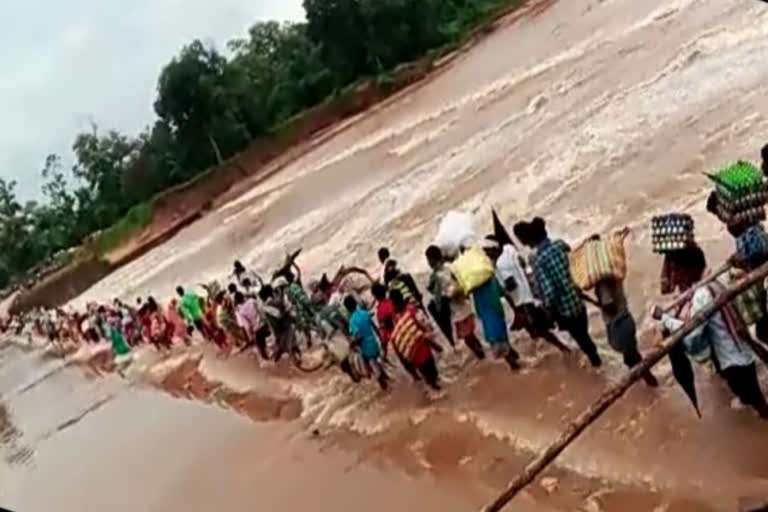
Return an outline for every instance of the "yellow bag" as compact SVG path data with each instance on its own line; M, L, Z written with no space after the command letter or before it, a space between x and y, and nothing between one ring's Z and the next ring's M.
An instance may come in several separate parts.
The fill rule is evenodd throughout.
M627 272L626 257L622 237L611 237L606 240L589 240L571 252L569 256L571 273L575 283L581 290L588 290L592 288L600 281L609 278L613 279L624 280Z
M493 263L481 248L473 248L466 251L457 258L451 265L451 269L455 278L464 292L468 294L486 283L495 277L495 268Z

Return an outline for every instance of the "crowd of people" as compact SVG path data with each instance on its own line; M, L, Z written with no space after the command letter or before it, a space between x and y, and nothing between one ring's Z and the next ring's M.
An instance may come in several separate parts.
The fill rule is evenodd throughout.
M434 390L441 390L439 355L460 342L478 361L492 355L516 372L520 367L520 356L510 341L510 332L522 331L566 354L572 351L562 334L567 334L592 367L600 367L604 361L590 332L588 303L600 309L609 348L619 353L628 369L643 361L638 346L636 325L620 278L607 278L594 285L594 297L577 286L571 272L568 243L550 237L545 220L539 217L513 225L514 238L494 233L473 244L493 264L494 276L469 289L460 283L453 264L469 247L451 251L433 244L423 253L430 274L423 292L416 279L402 268L385 247L378 251L382 272L376 279L363 269L342 267L331 280L326 275L306 285L294 255L268 282L237 261L226 289L215 283L204 286L204 296L179 285L175 297L162 307L153 296L137 300L133 306L116 299L110 304L89 304L83 312L39 311L5 320L1 328L21 332L25 325L54 344L83 344L109 342L116 356L128 355L138 345L149 344L164 352L176 345L190 345L195 333L218 348L223 356L248 350L263 360L278 361L286 355L299 361L304 350L336 338L346 340L348 351L337 358L338 367L355 382L373 379L385 390L392 384L393 355L410 377ZM711 363L739 400L768 419L768 405L758 382L755 351L765 362L768 343L768 317L765 287L759 282L686 336L675 355L701 363ZM656 308L653 315L666 335L712 304L725 286L718 280L706 280L707 261L702 248L693 241L684 248L664 254L660 284L662 295L679 294L674 309ZM768 262L768 236L760 223L747 226L727 226L737 248L730 260L731 274L751 271ZM364 274L371 295L348 289L343 283L352 274ZM659 386L656 377L649 370L642 375L648 387ZM625 229L608 235L622 244L631 231ZM713 193L706 206L715 213L717 198ZM763 169L768 173L768 145L763 151ZM755 325L755 341L748 327Z

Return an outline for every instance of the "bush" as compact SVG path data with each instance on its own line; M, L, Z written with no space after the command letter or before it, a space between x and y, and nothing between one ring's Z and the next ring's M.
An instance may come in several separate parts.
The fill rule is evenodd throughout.
M119 247L146 227L151 222L153 210L151 206L147 203L142 203L131 208L125 216L112 226L98 235L96 242L96 248L99 254L103 255Z

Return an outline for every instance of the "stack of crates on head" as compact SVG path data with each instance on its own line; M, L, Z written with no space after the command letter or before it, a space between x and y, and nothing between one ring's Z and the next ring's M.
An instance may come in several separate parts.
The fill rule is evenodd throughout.
M716 213L722 222L730 226L751 226L766 220L765 206L768 201L768 182L766 182L760 169L751 163L740 161L723 169L717 173L709 176L715 184L715 191L717 198L717 208Z
M689 214L675 213L672 213L663 215L652 217L652 239L653 251L656 253L663 254L685 249L695 243L693 218Z

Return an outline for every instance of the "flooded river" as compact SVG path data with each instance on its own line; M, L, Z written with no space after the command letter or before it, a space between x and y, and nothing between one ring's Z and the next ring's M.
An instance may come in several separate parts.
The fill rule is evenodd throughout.
M387 244L401 264L418 275L427 271L422 255L446 210L460 208L474 213L479 225L489 225L492 205L507 222L544 215L555 234L573 242L597 230L633 226L627 289L647 347L655 337L646 313L657 296L660 260L651 253L647 226L651 215L674 208L690 212L697 219L697 234L713 266L729 253L731 242L703 205L710 186L702 173L739 158L756 160L768 134L768 7L748 0L566 0L537 2L525 16L513 18L430 80L307 144L307 152L148 254L109 276L75 301L170 294L175 286L225 278L235 258L265 273L290 250L304 248L300 261L305 274L315 275L352 262L374 269L376 248ZM169 364L149 359L126 380L110 374L95 376L10 345L0 352L0 388L8 413L4 466L0 466L0 502L24 511L56 505L61 510L95 510L108 505L119 510L202 510L218 505L233 511L273 505L289 510L387 509L404 506L427 511L471 510L481 505L623 370L615 357L598 373L520 337L527 370L514 376L497 364L468 362L465 354L449 354L440 363L448 383L446 397L430 402L401 376L391 395L351 385L337 375L299 376L284 368L259 369L247 357L224 362L208 356L188 372L202 385L244 395L224 403L207 387L187 401L157 391L177 391L179 386L152 373ZM662 366L665 383L659 391L635 388L509 509L540 511L734 511L746 500L768 496L767 426L743 410L734 410L720 380L697 369L704 419L698 420Z

